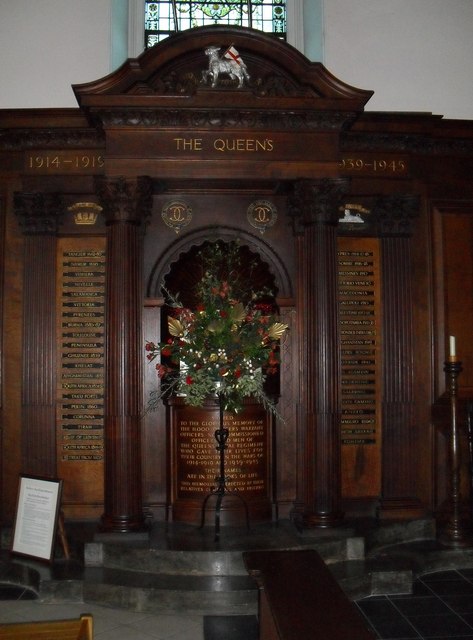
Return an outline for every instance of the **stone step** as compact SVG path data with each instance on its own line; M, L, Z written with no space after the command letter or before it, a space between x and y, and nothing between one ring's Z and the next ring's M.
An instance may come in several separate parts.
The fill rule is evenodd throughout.
M257 613L258 597L256 583L249 577L243 562L243 551L261 548L296 549L316 549L327 562L364 558L364 540L349 527L333 536L328 532L298 534L292 525L284 523L279 526L254 526L251 530L223 527L220 541L216 545L212 528L204 530L184 525L167 526L157 523L147 538L126 536L126 541L118 534L95 536L94 541L86 544L84 550L83 600L139 611L182 612L204 615L253 615Z
M289 522L274 526L254 527L251 531L223 528L220 542L215 544L212 529L204 531L192 527L156 524L149 534L134 536L119 534L89 537L75 549L74 560L57 560L51 565L24 559L12 563L8 553L4 577L7 581L32 588L43 603L74 602L94 603L137 611L193 613L199 615L254 615L257 611L258 594L255 582L249 577L243 564L242 551L278 549L315 549L326 562L344 591L353 600L376 594L409 593L414 579L423 572L464 565L467 558L473 567L473 550L442 550L430 535L428 523L407 524L403 530L399 525L388 525L366 530L361 535L352 527L328 531L297 531ZM83 563L79 547L84 551ZM368 552L365 556L365 535Z
M358 560L353 560L329 565L330 570L345 593L351 600L355 600L374 595L392 595L407 594L411 593L415 574L412 568L404 563L398 566L391 562L377 562Z
M177 575L246 576L247 572L244 566L242 555L243 551L263 549L315 549L327 563L364 558L364 538L355 535L353 530L348 528L334 535L329 532L315 532L298 534L292 525L283 525L276 527L254 527L250 532L233 528L230 532L223 529L220 544L215 544L212 530L203 532L195 527L173 526L171 541L165 525L157 524L149 538L132 540L128 535L125 540L118 534L96 536L93 542L86 543L84 549L84 562L86 567L100 567L143 572L144 573Z
M112 569L97 569L88 568L84 574L82 588L83 602L142 612L164 613L168 612L198 615L256 615L258 607L258 593L254 580L247 576L192 576L153 574Z

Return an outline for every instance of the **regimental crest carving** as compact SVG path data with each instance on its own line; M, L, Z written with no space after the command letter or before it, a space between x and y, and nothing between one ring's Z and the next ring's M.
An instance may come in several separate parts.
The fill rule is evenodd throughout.
M74 225L95 225L97 220L98 214L102 212L102 207L95 203L91 202L78 202L68 207L68 211L72 213L74 218Z
M170 201L163 206L162 213L162 218L166 225L173 229L178 234L182 228L188 225L192 219L192 209L188 204L183 201Z
M263 235L267 228L272 227L275 223L277 219L277 210L274 204L266 200L257 200L250 204L247 210L247 218L251 226L259 230Z
M238 88L243 87L244 83L250 81L250 77L245 63L238 52L233 45L230 45L222 55L220 52L222 48L215 46L210 46L205 49L205 53L209 60L208 69L202 72L202 80L206 85L209 81L212 88L216 88L222 75L229 76L230 80L238 80Z
M344 224L363 224L366 222L365 215L370 213L370 210L364 207L360 204L348 203L338 209L343 212L343 216L339 218L338 222Z

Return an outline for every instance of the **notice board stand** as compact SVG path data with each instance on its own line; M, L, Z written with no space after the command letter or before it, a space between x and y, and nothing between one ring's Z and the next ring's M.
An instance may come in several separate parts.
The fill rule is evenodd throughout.
M58 534L66 557L70 556L64 524L64 517L60 509L62 489L62 480L46 478L29 475L20 475L19 487L16 512L11 549L12 553L35 558L45 561L51 562L54 555L54 545Z

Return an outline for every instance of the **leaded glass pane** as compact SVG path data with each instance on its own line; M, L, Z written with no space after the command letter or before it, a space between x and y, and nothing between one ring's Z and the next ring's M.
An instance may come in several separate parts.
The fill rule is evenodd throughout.
M184 0L157 0L145 2L145 40L147 49L173 33L195 27L216 24L251 27L276 36L281 39L286 40L286 0L250 0L211 2L191 2Z

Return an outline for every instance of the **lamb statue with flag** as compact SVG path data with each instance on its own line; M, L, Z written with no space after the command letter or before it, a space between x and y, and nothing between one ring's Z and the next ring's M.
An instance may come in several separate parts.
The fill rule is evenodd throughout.
M209 59L209 64L208 69L202 72L202 79L204 83L210 81L212 89L216 87L221 74L226 74L233 80L238 80L238 88L242 87L245 81L249 82L250 78L247 68L238 51L233 45L230 45L224 53L220 56L220 47L214 46L210 46L205 49L205 53Z

